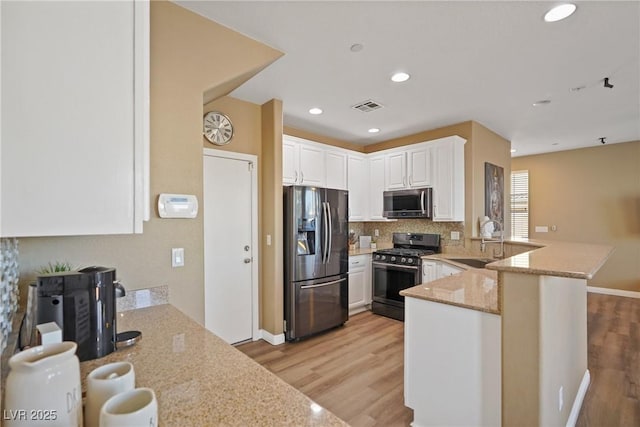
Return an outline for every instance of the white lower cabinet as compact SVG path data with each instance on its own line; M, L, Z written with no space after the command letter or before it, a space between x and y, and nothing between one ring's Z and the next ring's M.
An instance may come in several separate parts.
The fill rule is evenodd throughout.
M444 277L453 275L458 274L466 270L462 268L456 267L445 262L434 260L426 260L426 259L422 261L422 283L430 282Z
M349 256L349 316L366 310L372 299L371 270L371 255L366 254L362 255Z
M407 297L405 303L404 397L406 406L414 410L413 426L501 426L501 319L499 315L415 298Z
M437 278L441 278L443 277L450 276L466 271L462 268L456 267L444 262L438 262L437 274Z
M432 282L438 278L437 273L437 268L439 263L436 261L426 260L422 260L422 283Z

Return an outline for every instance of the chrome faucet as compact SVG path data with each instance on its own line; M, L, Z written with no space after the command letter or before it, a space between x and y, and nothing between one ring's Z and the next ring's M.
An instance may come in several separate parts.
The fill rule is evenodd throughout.
M500 241L500 250L497 254L494 248L493 255L494 258L504 258L504 230L501 223L498 220L490 219L481 224L480 228L481 240L481 252L485 252L486 246L487 243ZM497 224L500 231L500 240L492 239L485 239L484 234L484 229L489 223L493 223Z

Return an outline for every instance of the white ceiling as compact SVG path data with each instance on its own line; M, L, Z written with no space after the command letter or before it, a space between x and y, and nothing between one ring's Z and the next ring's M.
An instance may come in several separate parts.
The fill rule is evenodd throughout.
M469 120L475 120L511 141L517 156L600 145L599 137L606 137L607 144L640 140L640 1L609 1L576 1L578 9L570 18L556 23L545 23L541 17L555 2L527 1L283 1L175 1L180 5L261 42L283 51L285 55L232 93L233 97L259 104L277 98L283 101L285 125L359 144L368 144ZM352 109L352 105L369 99L381 103L384 108L367 113ZM389 76L399 70L412 74L406 83L391 83ZM325 113L314 117L308 113L309 108L318 106ZM365 47L354 54L349 47L357 42ZM552 100L548 105L536 107L532 103L546 99ZM602 81L608 76L614 89L606 89ZM375 136L366 131L373 127L381 128Z

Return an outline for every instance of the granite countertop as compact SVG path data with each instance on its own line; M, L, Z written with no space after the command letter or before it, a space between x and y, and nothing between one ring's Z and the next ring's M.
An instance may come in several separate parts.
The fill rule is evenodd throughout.
M487 269L503 272L510 272L539 275L585 279L592 279L595 274L602 266L615 249L611 246L581 243L555 242L547 242L545 246L501 260L492 263L486 266Z
M613 252L613 246L551 241L527 240L510 240L509 242L532 246L533 250L504 259L495 261L486 265L485 269L477 269L455 262L455 258L486 258L486 257L452 253L431 255L423 258L443 261L465 269L462 273L446 277L401 291L400 295L433 301L496 314L501 314L499 302L500 292L498 272L508 272L585 279L591 279Z
M478 269L452 262L452 264L466 269L464 272L418 285L400 292L403 296L433 301L499 315L500 311L498 293L499 289L496 272L483 269ZM451 262L445 257L441 256L430 256L425 258Z
M126 360L134 365L137 387L149 387L155 390L159 405L159 420L161 426L202 426L206 425L269 426L346 426L347 424L328 411L245 355L216 336L172 306L167 304L128 311L118 314L118 331L140 330L143 338L134 346L122 349L102 358L81 363L81 373L83 381L91 370L106 363Z

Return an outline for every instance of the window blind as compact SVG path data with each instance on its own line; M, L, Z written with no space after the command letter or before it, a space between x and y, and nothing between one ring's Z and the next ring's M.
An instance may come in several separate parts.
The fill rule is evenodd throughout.
M528 169L521 171L512 171L511 176L511 236L516 237L527 238L529 227L529 189L528 182L529 184Z

